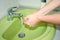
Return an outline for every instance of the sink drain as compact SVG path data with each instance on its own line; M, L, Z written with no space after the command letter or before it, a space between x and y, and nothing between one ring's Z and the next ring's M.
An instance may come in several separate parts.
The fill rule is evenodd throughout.
M17 36L20 38L24 38L25 37L25 33L21 33Z

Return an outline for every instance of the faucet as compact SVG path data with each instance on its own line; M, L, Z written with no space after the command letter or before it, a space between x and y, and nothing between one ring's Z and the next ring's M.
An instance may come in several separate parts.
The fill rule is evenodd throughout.
M24 16L20 13L14 13L17 11L18 7L13 7L9 9L8 12L8 18L9 22L11 19L12 21L14 17L20 17Z
M16 13L16 12L18 8L19 7L13 7L9 9L8 12L8 18L9 22L11 19L12 21L14 17L19 17L21 19L20 22L21 20L22 32L18 34L18 37L23 38L25 37L24 28L24 26L22 16L24 16L20 13Z

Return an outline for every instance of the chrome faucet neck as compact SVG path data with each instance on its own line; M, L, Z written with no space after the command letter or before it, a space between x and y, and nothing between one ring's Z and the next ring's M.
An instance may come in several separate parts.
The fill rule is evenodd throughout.
M10 20L11 19L12 21L13 17L20 17L24 16L20 13L14 13L17 11L18 7L13 7L9 9L8 12L8 19Z

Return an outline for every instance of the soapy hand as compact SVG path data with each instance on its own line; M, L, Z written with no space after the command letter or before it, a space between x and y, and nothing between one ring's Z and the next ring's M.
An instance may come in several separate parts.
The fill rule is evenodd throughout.
M38 23L40 22L40 18L39 20L38 17L36 13L32 13L34 14L31 14L25 17L24 19L24 23L32 27L33 27Z

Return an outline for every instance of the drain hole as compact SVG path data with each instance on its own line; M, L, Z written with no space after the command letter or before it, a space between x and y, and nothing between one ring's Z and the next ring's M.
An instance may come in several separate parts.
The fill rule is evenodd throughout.
M25 37L25 33L21 33L19 34L18 35L19 38L24 38Z

